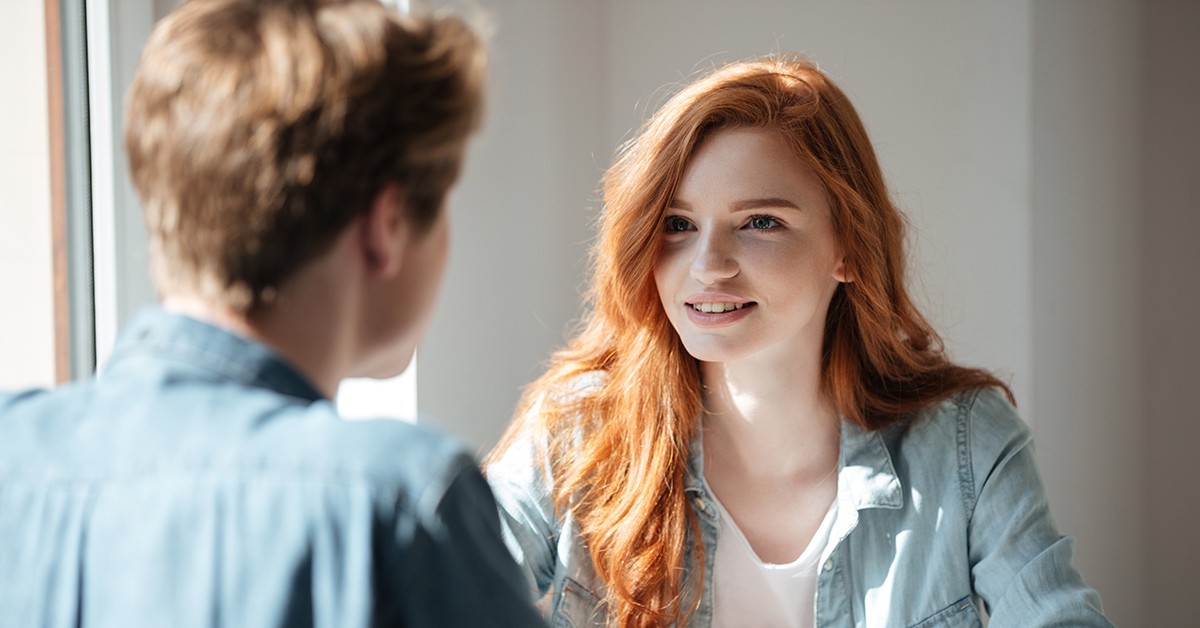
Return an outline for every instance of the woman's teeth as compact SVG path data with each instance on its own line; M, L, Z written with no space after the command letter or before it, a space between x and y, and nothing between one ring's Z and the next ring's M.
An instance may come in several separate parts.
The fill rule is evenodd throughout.
M743 303L727 303L699 303L691 304L691 307L698 311L706 313L723 313L742 309L747 304Z

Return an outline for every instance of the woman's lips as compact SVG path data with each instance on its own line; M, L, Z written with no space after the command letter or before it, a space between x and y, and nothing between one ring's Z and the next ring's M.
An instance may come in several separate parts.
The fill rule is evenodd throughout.
M729 301L721 302L707 302L689 303L685 304L686 313L690 321L700 327L718 327L728 325L748 316L757 308L757 303L752 301L746 302Z

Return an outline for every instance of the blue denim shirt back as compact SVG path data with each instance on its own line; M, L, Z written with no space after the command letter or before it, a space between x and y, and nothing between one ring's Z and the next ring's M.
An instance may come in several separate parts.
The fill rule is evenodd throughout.
M1057 533L1033 458L1031 433L1005 399L994 390L982 390L937 404L909 421L877 432L843 421L838 478L838 510L818 576L814 617L815 627L850 626L869 628L982 626L980 602L990 617L989 628L1044 626L1108 626L1097 593L1086 585L1071 563L1073 540ZM553 502L554 477L544 458L546 435L527 431L487 472L501 509L505 538L523 570L534 599L549 596L546 602L552 626L604 626L604 585L596 573L572 512L556 513ZM712 624L714 559L720 530L718 509L703 480L702 430L692 443L685 488L698 519L705 549L703 586L688 625L704 627Z
M95 380L54 390L0 394L0 626L532 626L542 623L526 599L522 578L503 544L494 499L470 455L451 439L395 420L345 421L305 378L265 346L189 318L152 309L131 322L106 369Z

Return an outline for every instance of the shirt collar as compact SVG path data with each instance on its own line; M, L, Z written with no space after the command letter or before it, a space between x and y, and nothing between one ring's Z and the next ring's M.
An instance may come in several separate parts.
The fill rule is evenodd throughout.
M847 490L849 501L858 509L877 508L900 509L903 505L902 488L889 453L880 431L870 431L852 422L843 419L841 433L841 456L839 476L839 487Z
M900 509L903 505L903 492L889 452L880 432L868 430L854 423L843 420L841 424L841 448L839 464L839 489L848 493L845 497L856 509L875 508ZM686 492L704 494L703 465L703 426L701 422L690 444L688 469L684 480Z
M131 320L121 335L101 376L106 377L127 372L131 369L185 367L207 371L224 379L251 386L268 389L286 395L312 401L323 399L324 395L303 375L265 344L237 335L230 331L190 317L156 307L141 311Z

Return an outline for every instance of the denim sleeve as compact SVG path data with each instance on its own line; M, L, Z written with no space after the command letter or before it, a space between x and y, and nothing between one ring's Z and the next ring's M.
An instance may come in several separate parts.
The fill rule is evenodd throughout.
M539 600L545 596L552 584L557 560L557 543L561 530L555 510L549 471L530 430L526 429L501 458L488 467L487 476L498 502L505 541L524 574L531 600Z
M546 624L529 600L522 577L503 541L494 498L473 460L463 454L448 477L444 490L428 489L417 504L418 513L409 530L399 530L401 536L412 540L397 594L406 602L402 606L403 626L539 627Z
M969 457L962 469L972 477L964 478L968 512L973 508L969 526L969 547L974 588L989 612L991 628L1061 625L1080 626L1112 626L1102 613L1099 595L1086 585L1071 563L1074 539L1061 536L1053 523L1043 485L1033 459L1031 433L1005 399L993 391L982 391L974 401L964 423Z

